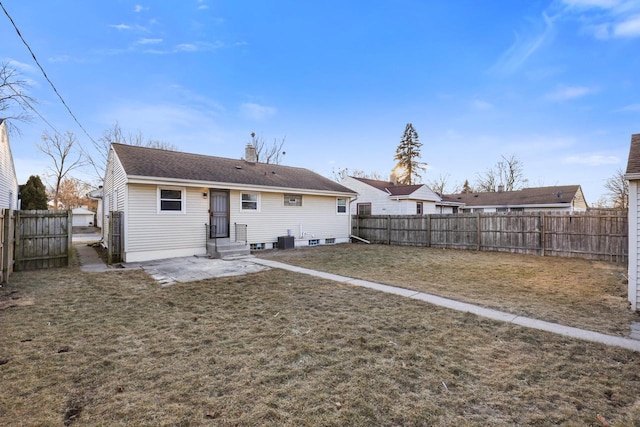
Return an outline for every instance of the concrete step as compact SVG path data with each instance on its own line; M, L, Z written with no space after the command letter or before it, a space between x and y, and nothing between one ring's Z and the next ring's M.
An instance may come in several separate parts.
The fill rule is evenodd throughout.
M214 258L225 259L237 257L246 256L251 254L249 245L243 243L231 242L224 242L224 244L217 244L209 243L207 246L207 254Z

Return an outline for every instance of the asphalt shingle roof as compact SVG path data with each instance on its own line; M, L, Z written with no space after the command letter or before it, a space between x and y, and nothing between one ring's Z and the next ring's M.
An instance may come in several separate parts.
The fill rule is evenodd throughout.
M629 155L626 173L629 174L635 174L640 173L640 134L633 134L631 140L630 150Z
M285 188L326 192L334 192L354 194L353 191L333 181L307 169L287 166L261 163L252 163L242 160L142 147L114 143L112 145L128 176L163 178L221 183L229 183L252 186Z
M465 203L466 206L504 206L527 205L537 205L558 204L565 203L570 204L580 189L580 185L568 185L564 186L536 187L513 191L452 194L443 196L443 200Z
M393 196L404 196L409 195L413 193L423 186L425 184L415 184L411 185L401 184L395 184L390 181L385 181L362 178L356 177L351 177L382 191L386 191Z

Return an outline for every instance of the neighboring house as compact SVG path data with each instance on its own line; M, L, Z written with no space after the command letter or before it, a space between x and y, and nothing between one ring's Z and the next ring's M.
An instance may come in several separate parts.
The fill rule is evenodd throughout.
M19 187L14 164L9 141L6 121L0 118L0 209L19 209L18 202Z
M625 177L629 182L629 211L628 216L629 220L628 285L628 299L631 304L632 311L640 311L640 253L639 249L640 241L639 227L640 219L640 134L632 135L627 167Z
M356 215L419 215L437 213L436 204L441 202L441 198L425 184L406 185L397 183L392 174L391 181L385 181L347 176L340 183L357 193L358 197L351 205L351 214Z
M537 187L513 191L469 193L444 195L443 202L455 202L464 204L459 209L460 213L481 212L552 211L561 212L585 212L588 206L580 185L567 185L563 186Z
M254 249L275 247L282 237L296 246L349 242L351 229L349 210L350 200L356 196L350 189L306 169L256 162L255 150L248 146L243 160L232 159L118 144L112 144L108 157L103 189L104 216L103 237L108 243L109 229L108 218L112 211L122 211L124 218L122 258L126 262L205 254L212 239L219 243L227 239L245 241Z
M72 209L72 227L94 227L95 217L96 213L84 207L80 207Z
M103 189L101 185L99 188L91 191L87 193L87 197L93 200L97 200L96 221L95 227L102 228L103 224Z

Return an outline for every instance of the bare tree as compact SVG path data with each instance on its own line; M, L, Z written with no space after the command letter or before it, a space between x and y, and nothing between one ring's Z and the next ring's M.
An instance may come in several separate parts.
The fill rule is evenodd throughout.
M381 174L377 172L370 172L368 173L362 170L357 169L351 170L348 168L343 168L335 169L332 170L333 178L335 181L339 182L349 176L377 180L381 180L383 179Z
M623 209L627 209L629 206L629 193L628 182L624 177L624 173L622 169L618 169L613 176L607 179L604 186L607 191L607 195L614 208Z
M58 200L61 206L62 206L66 209L71 209L85 205L90 205L92 201L87 197L87 193L92 189L92 185L74 177L66 177L61 181L58 196Z
M441 175L427 182L427 185L436 193L441 196L446 193L457 193L459 188L456 184L453 189L449 191L449 184L450 174Z
M256 161L260 163L273 164L280 164L282 157L287 154L283 149L285 143L286 137L284 137L280 140L275 138L272 144L268 145L262 135L258 136L252 131L250 144L255 148L256 154Z
M500 185L504 191L510 191L519 190L523 188L527 181L524 177L523 166L522 162L514 155L507 157L503 155L493 168L489 169L483 173L477 175L477 177L475 189L480 192L497 192Z
M51 158L53 162L53 166L49 168L50 175L53 179L52 189L54 209L58 209L59 195L62 181L70 171L86 165L86 160L76 137L72 132L67 131L64 136L57 134L51 135L44 131L42 137L42 144L36 144L39 150Z
M36 101L27 94L28 82L21 78L17 70L8 63L2 63L0 66L0 111L3 118L21 121L28 121L32 118L28 111L32 109L32 106ZM14 111L11 113L8 111Z
M165 141L145 139L141 132L125 134L118 122L115 122L112 128L105 130L97 142L98 146L96 147L98 152L93 158L89 156L87 160L93 167L99 179L103 179L111 143L116 143L153 148L175 151L179 151L177 147L173 144Z

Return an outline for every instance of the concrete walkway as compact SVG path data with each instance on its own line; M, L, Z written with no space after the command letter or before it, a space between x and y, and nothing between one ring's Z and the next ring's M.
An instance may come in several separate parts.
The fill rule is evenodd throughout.
M117 271L117 268L109 268L106 264L98 255L96 250L92 247L85 243L73 244L78 257L81 270L87 272L100 272Z
M614 336L553 323L527 317L520 316L446 298L393 286L322 272L269 260L254 258L252 262L265 266L292 271L298 273L310 275L337 282L359 286L402 296L459 311L472 313L482 317L505 322L529 328L550 332L569 337L623 348L640 352L640 341L624 337Z

